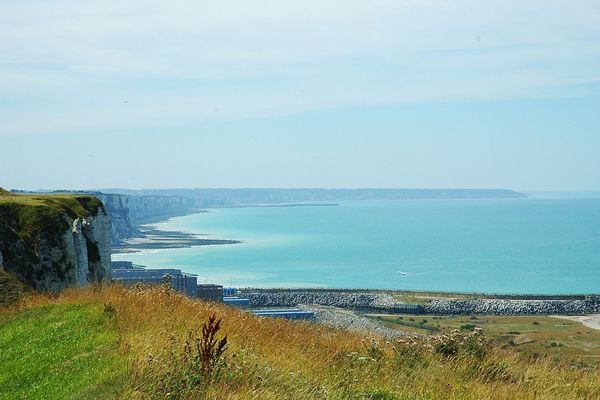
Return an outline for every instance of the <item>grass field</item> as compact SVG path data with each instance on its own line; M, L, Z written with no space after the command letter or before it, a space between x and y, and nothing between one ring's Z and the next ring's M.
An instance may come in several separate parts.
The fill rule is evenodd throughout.
M104 396L120 392L124 384L127 370L126 360L118 350L119 342L116 325L104 317L101 305L87 304L62 304L37 307L14 313L0 315L0 393L0 400L43 398L51 399L68 398L78 399L96 398L99 392Z
M600 361L600 331L587 328L578 322L545 316L434 316L412 315L373 316L387 327L424 334L441 333L448 333L455 329L464 330L471 330L477 327L482 328L486 336L495 340L502 344L513 346L518 351L526 351L532 353L541 353L551 355L566 355Z
M379 337L334 330L307 322L294 322L256 317L237 309L190 299L163 288L139 288L127 290L116 286L112 287L67 290L57 297L28 294L17 308L0 312L0 399L57 399L65 398L122 399L380 399L390 400L425 399L598 399L600 395L600 371L597 364L584 361L574 362L568 357L534 356L511 347L494 346L475 333L436 335L425 338L409 338L390 343ZM229 338L223 355L203 351L201 327L213 313L222 323L222 329L214 331L216 339ZM447 320L448 327L463 322Z

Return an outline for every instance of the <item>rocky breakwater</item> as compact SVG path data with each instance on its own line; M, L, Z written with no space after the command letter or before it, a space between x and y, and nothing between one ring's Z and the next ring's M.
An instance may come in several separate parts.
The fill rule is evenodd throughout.
M110 275L110 251L111 223L107 212L102 202L96 197L89 195L13 195L4 191L0 196L0 250L2 254L4 270L29 286L41 291L57 292L69 286L82 286L88 283L95 283L108 280Z
M261 290L259 291L251 291L243 295L249 298L251 307L295 307L299 305L315 305L328 306L370 312L401 313L421 314L423 310L422 306L403 303L398 301L388 294L334 290Z
M426 314L447 315L466 315L470 314L487 315L574 315L600 313L600 295L590 295L582 299L564 300L553 300L549 299L539 300L488 299L466 300L433 300L427 305L423 307Z

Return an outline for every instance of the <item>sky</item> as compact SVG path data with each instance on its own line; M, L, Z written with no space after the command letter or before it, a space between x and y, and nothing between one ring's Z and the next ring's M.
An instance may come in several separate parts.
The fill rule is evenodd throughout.
M387 1L324 0L282 1L250 0L144 1L0 0L0 187L22 189L52 189L210 187L340 187L440 188L505 188L525 191L564 190L600 190L600 3L596 1Z

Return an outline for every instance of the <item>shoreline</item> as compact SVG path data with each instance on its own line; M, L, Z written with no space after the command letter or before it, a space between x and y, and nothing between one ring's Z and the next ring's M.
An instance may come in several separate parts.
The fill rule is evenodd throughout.
M239 244L244 242L237 240L215 239L206 238L209 234L194 233L190 232L165 230L157 229L155 224L168 221L171 218L161 221L155 221L152 223L147 223L136 226L136 228L139 232L139 236L124 240L119 244L111 246L111 254L119 254L138 253L144 250L174 249L181 248L188 248L198 246L225 245Z

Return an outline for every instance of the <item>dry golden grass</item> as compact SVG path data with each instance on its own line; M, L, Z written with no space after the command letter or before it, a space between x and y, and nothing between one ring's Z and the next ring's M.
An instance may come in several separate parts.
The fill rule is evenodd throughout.
M27 297L21 307L35 307L52 303L104 303L107 317L117 321L120 339L120 350L130 361L130 379L122 398L278 399L578 399L600 399L600 372L595 366L552 359L548 357L532 358L507 349L491 348L482 359L462 352L453 357L446 357L431 350L427 341L415 340L410 343L385 343L384 339L334 330L310 323L261 318L223 305L192 300L163 288L142 288L127 290L117 286L67 290L58 297L35 295ZM228 334L229 344L222 367L212 378L193 385L189 384L190 369L182 361L183 343L189 332L197 330L213 313L222 320L224 334Z

